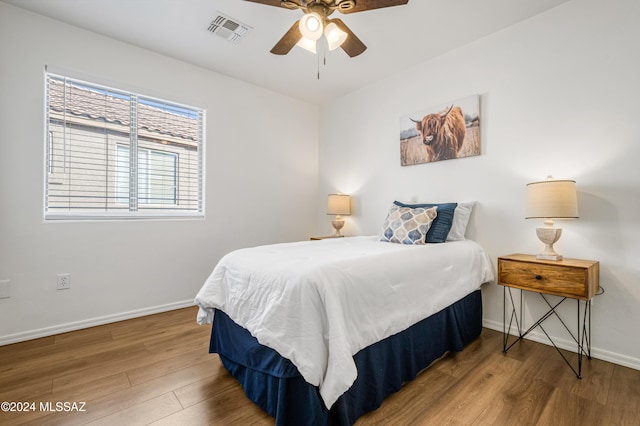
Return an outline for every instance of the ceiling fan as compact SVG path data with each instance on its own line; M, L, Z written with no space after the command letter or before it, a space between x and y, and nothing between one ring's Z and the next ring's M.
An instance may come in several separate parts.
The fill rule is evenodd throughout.
M366 50L366 46L346 25L342 20L337 18L329 19L330 15L336 10L344 14L359 12L375 9L407 4L409 0L244 0L256 3L289 9L301 9L305 14L302 18L295 22L292 26L276 44L271 50L271 54L286 55L293 47L297 45L315 53L317 40L325 36L329 50L333 50L340 46L350 57L358 56Z

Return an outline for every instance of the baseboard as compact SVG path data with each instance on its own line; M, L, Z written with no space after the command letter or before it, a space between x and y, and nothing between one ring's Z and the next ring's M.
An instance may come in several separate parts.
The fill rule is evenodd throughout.
M184 301L151 307L110 315L69 323L62 324L30 331L3 336L0 336L0 346L6 345L53 335L96 326L130 319L154 314L183 308L187 307L194 306L193 299Z
M591 348L591 357L638 370L640 370L640 359L635 358L598 348L592 345ZM552 336L557 347L573 352L577 352L576 343L572 340L565 339ZM527 335L525 339L552 346L545 334L534 330ZM485 319L483 319L483 327L498 331L503 333L503 323ZM511 334L517 336L517 328L511 327Z

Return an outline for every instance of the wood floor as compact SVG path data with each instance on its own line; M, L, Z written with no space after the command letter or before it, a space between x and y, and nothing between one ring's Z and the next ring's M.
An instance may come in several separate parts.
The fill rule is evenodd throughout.
M28 412L0 412L0 425L148 425L274 425L274 420L247 399L239 385L220 364L218 356L207 352L210 327L195 325L195 307L170 312L6 346L0 348L0 401L27 403ZM447 355L386 400L379 409L362 417L356 425L640 425L640 372L595 359L585 362L582 381L576 378L552 347L528 341L519 343L505 355L501 352L501 334L484 328L480 338L468 346L463 352Z

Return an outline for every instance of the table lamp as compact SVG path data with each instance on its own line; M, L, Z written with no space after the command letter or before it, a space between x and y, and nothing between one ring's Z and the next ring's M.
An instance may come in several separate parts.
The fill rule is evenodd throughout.
M536 232L538 237L545 245L544 251L536 256L538 259L553 260L562 260L563 256L555 252L553 244L558 241L562 233L562 228L555 228L553 219L561 219L578 218L577 199L575 181L571 180L555 180L550 176L544 181L534 182L527 184L527 212L526 219L544 219L544 227L536 228Z
M335 219L332 221L332 225L335 230L334 236L337 237L342 236L340 231L344 225L344 221L340 215L350 215L351 211L351 203L350 196L345 194L341 194L328 194L327 211L327 215L336 215Z

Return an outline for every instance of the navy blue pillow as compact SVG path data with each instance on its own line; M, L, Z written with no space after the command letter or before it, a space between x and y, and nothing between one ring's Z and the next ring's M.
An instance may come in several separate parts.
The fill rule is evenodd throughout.
M394 201L394 204L400 207L419 208L426 208L437 207L437 215L426 235L426 243L441 243L445 242L452 225L454 212L457 205L457 203L441 203L437 204L433 203L429 204L405 204L398 201Z

